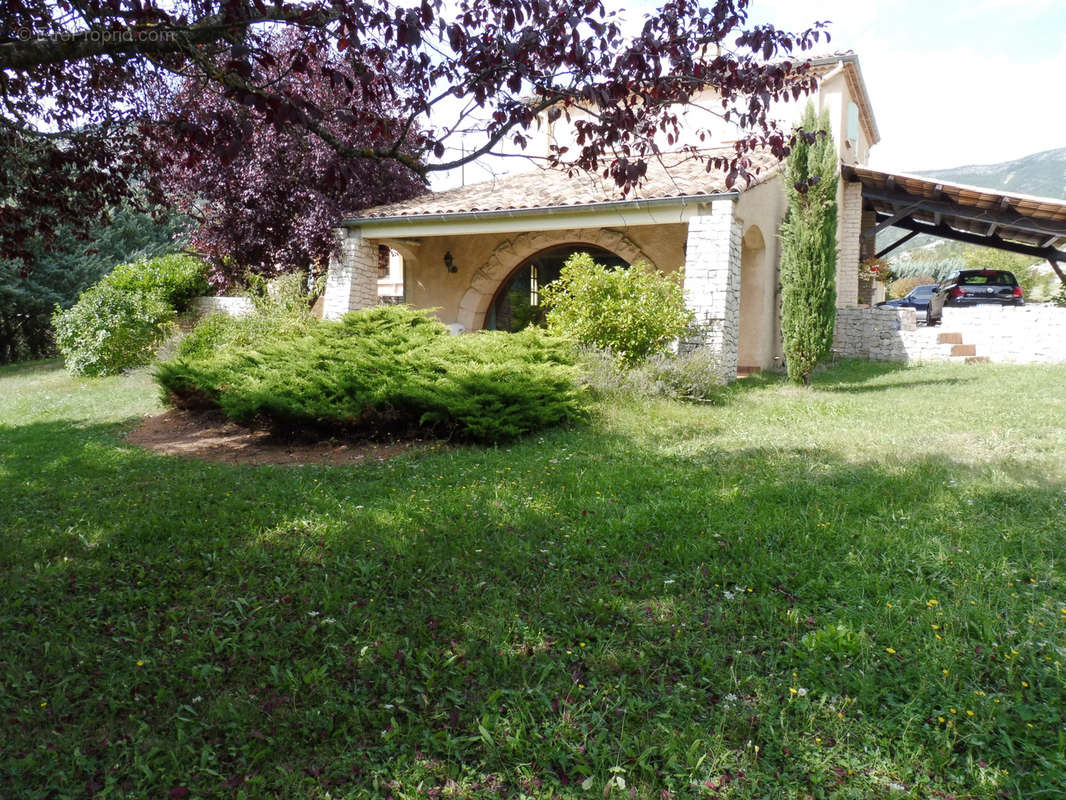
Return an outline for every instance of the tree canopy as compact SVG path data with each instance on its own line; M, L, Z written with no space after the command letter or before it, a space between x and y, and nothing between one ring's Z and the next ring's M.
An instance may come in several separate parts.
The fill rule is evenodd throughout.
M639 182L656 151L655 135L678 131L677 105L709 86L721 95L720 113L750 132L730 158L716 157L707 167L728 170L730 183L747 177L747 150L760 144L784 156L790 135L777 129L767 114L773 100L800 95L814 83L807 63L789 54L809 49L825 34L823 22L796 33L748 23L749 0L668 0L630 34L601 0L429 0L401 5L381 0L8 0L0 27L0 197L0 234L6 254L18 256L31 231L47 238L63 220L93 218L137 183L155 200L160 188L142 140L175 135L229 159L248 146L259 126L309 131L351 163L394 161L418 176L451 168L507 145L523 146L539 113L557 117L578 105L593 112L575 121L577 148L556 147L546 158L555 167L601 171L626 189ZM220 129L209 119L168 116L162 97L189 83L214 87L247 113L247 123ZM304 91L304 81L277 81L278 74L317 76L336 85L332 109ZM348 110L371 135L365 140L341 136L325 120L336 110ZM281 29L292 33L292 45L281 54L268 45ZM459 150L458 137L467 128L479 131L480 144Z
M165 193L173 205L196 221L189 235L191 245L210 262L212 283L221 287L243 280L248 273L269 277L281 272L304 271L324 272L327 258L336 245L333 230L345 213L414 196L426 190L423 178L395 160L350 160L320 138L299 127L257 124L250 109L230 101L221 87L187 79L169 102L166 114L208 134L206 139L185 137L180 130L158 136L154 144ZM388 106L349 91L317 70L297 74L274 68L274 85L315 102L322 110L320 126L342 145L379 147L394 138L403 123ZM293 35L283 33L268 45L280 57L294 45ZM327 63L340 75L350 77L349 66L335 54L326 54ZM243 146L230 152L217 153L213 141L243 139Z

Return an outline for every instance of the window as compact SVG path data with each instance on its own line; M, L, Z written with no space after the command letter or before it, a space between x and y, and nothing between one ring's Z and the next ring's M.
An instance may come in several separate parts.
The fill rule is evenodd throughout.
M544 250L520 264L510 276L503 281L489 310L485 325L486 329L516 332L529 326L543 323L546 311L541 305L540 290L558 277L565 262L574 253L587 252L599 263L615 268L624 268L629 266L627 262L605 249L590 245L570 244Z

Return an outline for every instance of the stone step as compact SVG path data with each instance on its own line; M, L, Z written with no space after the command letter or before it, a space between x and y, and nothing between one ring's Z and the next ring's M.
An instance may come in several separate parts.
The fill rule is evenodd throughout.
M990 363L990 358L986 356L969 356L965 358L965 363L969 364L986 363Z
M958 343L951 346L951 356L959 356L976 357L976 346Z
M953 333L950 332L946 333L939 333L937 337L937 344L948 344L959 345L963 344L963 335L960 333Z

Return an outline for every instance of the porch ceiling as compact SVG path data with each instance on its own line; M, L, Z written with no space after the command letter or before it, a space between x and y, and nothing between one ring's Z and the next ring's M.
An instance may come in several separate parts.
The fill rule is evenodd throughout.
M846 164L842 169L844 180L862 183L864 207L876 212L877 226L863 234L864 238L872 237L889 226L909 231L907 235L877 255L882 256L921 233L951 240L965 242L1023 254L1050 261L1054 267L1066 260L1066 201L1004 192L897 173L891 173Z

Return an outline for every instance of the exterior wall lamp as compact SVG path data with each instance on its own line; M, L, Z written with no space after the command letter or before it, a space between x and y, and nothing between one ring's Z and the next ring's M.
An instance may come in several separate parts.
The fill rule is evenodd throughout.
M452 273L457 273L457 268L454 263L454 258L450 250L445 252L443 259L447 272Z

